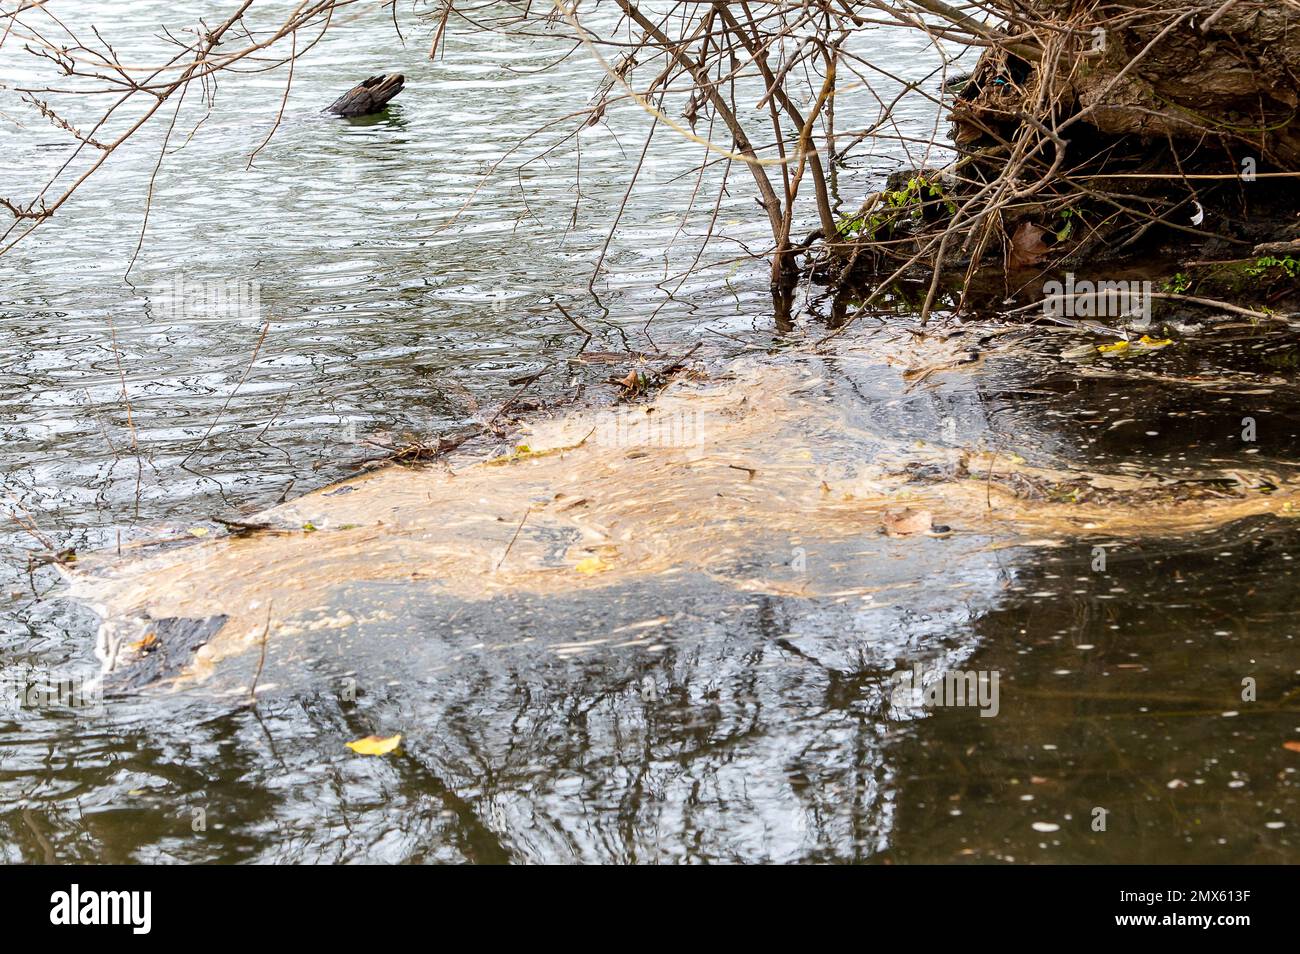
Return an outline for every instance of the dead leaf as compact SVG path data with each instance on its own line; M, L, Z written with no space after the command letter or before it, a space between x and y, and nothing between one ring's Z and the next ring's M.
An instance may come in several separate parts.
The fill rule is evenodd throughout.
M1044 237L1049 234L1048 230L1025 220L1018 226L1011 239L1010 265L1014 268L1036 264L1049 254L1052 248L1044 242Z
M152 651L157 648L158 639L155 633L150 632L141 639L130 644L130 648L141 654Z
M906 508L900 511L887 512L882 515L882 522L886 533L890 536L903 536L929 532L933 524L933 513L928 510L914 510L910 508Z
M388 737L382 737L373 735L365 737L346 743L347 747L357 754L366 755L385 755L395 750L402 740L401 733Z
M1283 743L1283 748L1289 751L1296 752L1300 752L1300 741L1293 740L1289 740Z
M644 373L633 368L623 379L616 379L616 383L623 388L631 395L636 395L646 390L649 381Z
M599 558L594 556L583 559L574 566L576 571L585 575L594 575L610 569L609 565Z

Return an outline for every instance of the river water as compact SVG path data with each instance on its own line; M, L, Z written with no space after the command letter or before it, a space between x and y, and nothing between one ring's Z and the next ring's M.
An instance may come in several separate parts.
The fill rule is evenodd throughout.
M254 159L281 106L283 73L226 79L209 118L196 108L157 174L143 243L140 224L160 139L124 149L51 221L0 259L0 451L7 510L23 519L4 526L0 661L10 682L97 675L95 612L198 618L268 610L264 641L236 647L199 678L109 696L93 707L9 705L0 715L0 856L9 861L1295 861L1300 679L1295 581L1296 336L1232 323L1129 361L1069 358L1086 339L1043 333L924 344L872 324L814 354L823 326L815 299L788 332L773 325L759 223L743 169L714 209L720 166L684 226L700 152L667 135L604 248L648 124L630 105L564 143L574 123L542 127L583 107L601 72L582 52L540 73L571 45L562 38L498 39L452 30L442 59L427 60L427 29L408 22L403 46L383 12L345 20L298 64L280 128ZM708 440L643 450L621 442L481 469L482 442L445 470L388 471L315 495L385 449L491 420L530 376L522 417L571 422L615 393L602 378L695 348L693 374L663 409L711 414ZM0 196L28 196L68 140L6 89ZM77 599L51 567L28 568L31 551L74 546L85 562L172 537L157 565L125 560L105 575L133 582L130 597ZM998 708L897 706L890 679L910 667L999 675ZM386 116L367 124L327 121L317 111L360 77L397 69L409 85ZM134 3L111 24L115 48L145 57L157 22L185 20L174 4ZM914 154L883 145L839 176L848 207ZM950 533L882 535L881 514L901 504L929 507ZM246 518L265 509L287 536L225 543L211 517ZM929 68L923 43L881 32L877 57L908 76ZM176 306L176 288L218 286L245 294L237 314ZM0 82L30 80L31 58L9 43L0 48ZM382 758L353 755L348 740L402 733L401 749ZM609 364L575 359L585 340L556 302L594 334L583 353L623 352ZM379 524L398 558L377 556L364 534ZM590 498L591 517L570 518L557 497ZM719 237L684 281L710 218ZM922 136L935 117L919 108L901 115ZM543 429L529 447L571 446ZM483 178L517 140L542 133ZM1113 496L1136 482L1151 495Z

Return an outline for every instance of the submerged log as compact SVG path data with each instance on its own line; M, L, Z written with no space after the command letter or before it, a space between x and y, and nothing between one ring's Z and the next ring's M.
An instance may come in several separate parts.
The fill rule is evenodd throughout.
M377 75L367 79L344 94L328 107L325 111L344 117L351 118L369 115L382 111L404 88L404 76L398 73Z

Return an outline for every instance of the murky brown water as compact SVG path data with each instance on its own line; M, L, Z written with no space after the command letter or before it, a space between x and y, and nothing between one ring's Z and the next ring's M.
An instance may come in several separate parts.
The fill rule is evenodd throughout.
M508 187L483 194L455 231L435 232L507 141L586 98L579 62L547 78L519 76L520 57L548 54L460 42L436 65L373 25L358 24L301 70L289 122L248 174L241 170L265 127L282 91L271 78L251 79L165 176L134 286L120 280L136 238L138 196L153 164L146 148L0 269L0 405L6 489L57 546L78 546L100 584L81 589L116 625L116 686L163 677L153 688L110 693L99 706L11 705L0 715L0 850L7 861L1294 861L1300 707L1294 567L1297 434L1296 335L1227 322L1147 355L1074 357L1086 339L1048 332L962 335L948 342L864 326L817 353L823 306L813 301L793 335L773 336L762 265L710 269L664 299L665 250L679 240L670 175L622 223L596 306L585 287L629 151L608 137L583 144L590 208L567 230L573 170L559 161L528 168L529 215ZM95 616L48 569L24 573L31 536L9 529L1 657L10 680L59 682L97 673ZM510 440L530 449L489 467L482 443L425 470L383 470L314 494L380 445L492 418L520 377L551 368L526 394L543 405ZM553 297L597 327L590 349L680 354L702 339L697 373L676 381L648 416L642 404L611 410L601 377L632 365L571 365L582 336L555 314ZM257 275L269 332L243 384L263 323L167 317L142 287L175 276ZM405 71L411 85L387 120L366 127L323 122L308 113L376 64ZM997 706L925 708L899 692L893 674L916 666L927 684L944 671L997 675ZM263 508L280 533L224 540L210 516L249 518ZM735 187L722 213L733 238L751 237L748 193ZM353 755L346 741L401 732L401 750L383 758ZM902 511L930 511L935 532L882 533ZM886 158L841 180L850 195L892 167ZM135 427L128 429L108 320L113 319ZM45 139L36 131L18 143L35 162ZM221 618L209 631L160 620Z

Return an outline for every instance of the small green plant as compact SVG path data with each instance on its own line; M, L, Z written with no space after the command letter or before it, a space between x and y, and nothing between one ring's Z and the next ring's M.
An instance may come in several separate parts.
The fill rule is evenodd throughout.
M841 220L837 225L839 235L846 238L857 238L874 239L884 227L904 219L914 218L920 214L921 206L927 201L942 200L949 214L955 214L958 210L956 203L947 196L941 184L936 180L913 176L899 188L884 191L879 194L879 201L855 215ZM869 208L881 208L879 212L872 214Z
M889 208L902 209L917 202L920 196L921 180L917 177L911 177L902 188L889 192L884 193L885 202Z
M1300 262L1290 255L1280 259L1274 256L1263 256L1256 259L1254 264L1245 268L1245 273L1253 277L1258 276L1271 268L1280 268L1290 279L1300 277Z
M837 230L840 236L846 238L853 238L864 237L868 239L873 239L880 226L884 224L883 216L861 213L842 219L837 225Z
M1072 234L1074 226L1074 214L1073 210L1069 208L1065 208L1057 216L1062 221L1055 231L1056 239L1061 242L1068 240Z
M943 200L945 208L950 215L956 215L958 210L957 204L948 196L939 182L935 181L931 181L926 184L928 196L932 199L939 199Z
M1175 294L1180 294L1188 290L1192 284L1192 279L1186 274L1179 272L1163 283L1163 290Z

